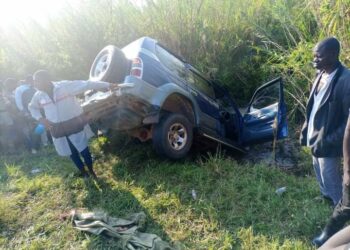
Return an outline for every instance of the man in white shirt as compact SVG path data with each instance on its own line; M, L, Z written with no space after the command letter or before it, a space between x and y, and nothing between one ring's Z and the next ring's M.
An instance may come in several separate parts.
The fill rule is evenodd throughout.
M71 134L56 137L52 132L54 128L65 122L73 120L82 116L84 112L75 96L81 94L90 89L97 90L108 89L113 85L105 82L79 81L68 81L52 82L49 73L44 70L39 70L34 75L34 84L36 89L38 90L33 97L29 105L29 110L33 118L37 120L46 127L46 129L51 130L54 145L58 154L62 156L70 156L70 157L80 171L83 177L87 177L88 175L84 167L84 163L87 167L91 176L97 178L93 170L93 165L88 146L88 139L92 137L93 134L88 124L82 123L79 129ZM40 109L44 110L45 117L41 114ZM80 157L81 155L85 162L83 163Z

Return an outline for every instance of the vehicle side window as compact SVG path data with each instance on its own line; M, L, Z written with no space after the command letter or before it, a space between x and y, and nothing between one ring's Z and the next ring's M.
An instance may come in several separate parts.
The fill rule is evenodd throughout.
M156 48L156 53L158 58L163 65L170 71L174 73L179 77L184 79L186 76L186 69L184 63L173 55L163 48L161 46L157 45Z
M191 71L189 71L188 78L187 80L189 84L193 86L202 93L211 98L214 100L215 100L215 93L214 89L209 82L208 82L204 79L198 75Z
M280 90L280 84L281 83L277 82L276 83L269 86L259 91L255 97L253 103L252 102L251 107L253 110L257 109L261 109L275 104L279 102Z

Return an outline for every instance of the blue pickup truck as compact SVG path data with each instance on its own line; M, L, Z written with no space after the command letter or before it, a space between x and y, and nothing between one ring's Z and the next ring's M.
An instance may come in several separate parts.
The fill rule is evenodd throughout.
M285 138L288 132L282 79L278 78L264 84L256 90L248 106L244 110L239 108L230 96L228 91L215 81L207 78L195 68L152 38L143 37L120 49L111 45L104 48L96 57L90 70L90 80L98 80L119 83L117 88L113 91L88 100L83 105L84 111L90 115L99 127L114 129L125 132L143 141L152 140L155 151L159 154L171 159L179 159L185 157L191 147L194 140L211 140L244 153L248 145Z

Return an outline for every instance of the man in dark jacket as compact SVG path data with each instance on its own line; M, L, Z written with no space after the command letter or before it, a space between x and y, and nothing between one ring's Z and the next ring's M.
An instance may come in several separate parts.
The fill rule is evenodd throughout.
M310 95L306 111L306 119L301 134L301 145L310 147L313 157L313 164L317 179L323 196L332 200L334 205L338 203L342 195L342 179L340 169L342 153L342 144L350 103L350 71L339 62L340 45L337 39L332 37L319 42L314 49L314 58L313 62L314 66L319 72L314 82Z
M313 239L313 244L319 247L324 243L344 226L346 222L350 220L350 115L347 122L343 144L343 153L344 157L343 170L343 192L341 200L335 208L332 215L324 229L320 235ZM337 238L332 241L336 243L345 242L349 243L349 236L346 238L338 236ZM330 249L325 247L324 249ZM348 227L347 231L350 230Z

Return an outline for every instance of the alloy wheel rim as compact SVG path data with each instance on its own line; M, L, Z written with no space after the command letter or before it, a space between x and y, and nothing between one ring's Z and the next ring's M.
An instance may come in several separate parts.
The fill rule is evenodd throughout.
M94 77L98 77L102 74L104 74L107 70L110 63L110 57L108 53L107 53L103 55L98 59L98 60L96 64L95 68L93 72L94 72Z
M176 123L170 126L168 133L168 142L172 149L178 151L184 148L187 142L188 134L186 129L184 125L180 123Z

